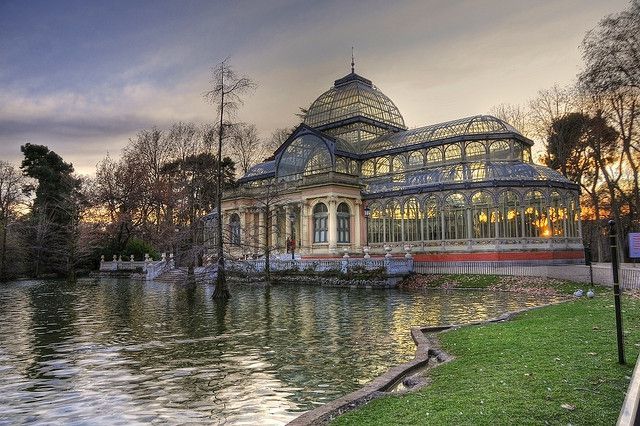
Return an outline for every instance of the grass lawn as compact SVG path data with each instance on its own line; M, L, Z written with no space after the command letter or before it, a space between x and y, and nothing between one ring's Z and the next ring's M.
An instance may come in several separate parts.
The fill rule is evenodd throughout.
M583 298L562 304L529 311L508 322L466 327L439 334L439 339L444 350L455 356L454 360L430 370L431 384L414 393L378 399L359 409L338 418L334 424L380 425L403 424L492 424L603 424L610 425L616 422L640 347L640 299L625 296L622 301L627 365L618 365L612 290L599 287L595 299ZM563 291L571 291L569 284Z

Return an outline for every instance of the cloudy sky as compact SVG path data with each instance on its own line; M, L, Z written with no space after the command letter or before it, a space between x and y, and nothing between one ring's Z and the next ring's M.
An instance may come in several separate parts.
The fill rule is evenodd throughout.
M260 85L242 109L240 119L256 124L265 137L277 128L297 124L294 114L350 71L351 45L356 47L356 72L370 79L397 104L410 128L486 112L499 103L524 103L542 88L572 82L581 65L579 45L586 31L594 27L603 16L625 9L627 0L517 0L315 1L272 0L264 1L184 1L0 0L0 159L20 162L20 146L26 142L47 145L73 164L80 173L92 174L96 163L108 153L115 156L138 130L155 126L163 128L176 121L211 122L214 110L201 98L208 85L210 67L229 56L234 67Z

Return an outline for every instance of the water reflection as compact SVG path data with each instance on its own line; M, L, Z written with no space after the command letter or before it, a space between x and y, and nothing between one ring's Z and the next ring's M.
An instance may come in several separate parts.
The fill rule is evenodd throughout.
M233 288L233 298L226 304L213 303L209 287L187 287L120 280L87 281L72 285L55 282L18 282L0 286L0 422L80 422L127 423L133 422L283 424L300 413L353 390L397 364L411 359L415 349L409 333L410 326L473 321L542 302L528 295L466 291L447 293L438 291L420 292L381 291L287 286L260 287L242 286Z

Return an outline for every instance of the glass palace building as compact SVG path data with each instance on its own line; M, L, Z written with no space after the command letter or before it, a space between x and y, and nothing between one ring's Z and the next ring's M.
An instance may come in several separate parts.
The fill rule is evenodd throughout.
M258 257L266 244L277 253L285 253L295 244L295 254L303 257L360 256L367 250L373 256L389 253L400 256L410 251L417 261L518 261L575 262L584 258L580 224L579 187L555 171L532 162L531 153L532 142L507 123L492 116L480 115L408 130L398 107L369 80L353 72L339 80L311 104L303 121L269 159L255 166L238 181L238 186L225 192L223 204L223 222L229 233L230 254Z

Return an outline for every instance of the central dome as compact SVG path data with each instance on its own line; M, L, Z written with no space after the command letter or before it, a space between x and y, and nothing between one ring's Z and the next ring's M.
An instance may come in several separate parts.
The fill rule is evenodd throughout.
M311 105L303 122L310 127L323 129L346 125L357 122L364 122L384 128L388 131L397 131L406 129L404 121L398 109L392 101L373 85L371 81L353 72L334 82L334 86L316 99Z

